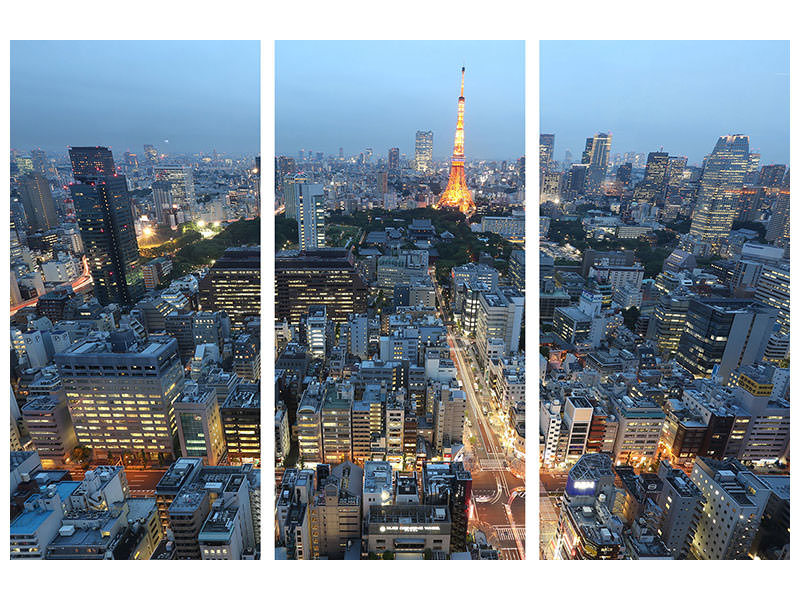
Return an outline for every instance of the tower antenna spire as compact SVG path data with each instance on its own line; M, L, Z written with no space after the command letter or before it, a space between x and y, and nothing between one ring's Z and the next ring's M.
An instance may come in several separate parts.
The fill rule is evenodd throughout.
M465 66L462 65L461 94L458 100L458 111L453 153L449 178L446 188L439 200L437 207L451 207L459 209L462 213L470 215L475 212L475 204L467 185L464 169L465 160L464 151L464 134L463 121L465 100L464 95L464 88Z

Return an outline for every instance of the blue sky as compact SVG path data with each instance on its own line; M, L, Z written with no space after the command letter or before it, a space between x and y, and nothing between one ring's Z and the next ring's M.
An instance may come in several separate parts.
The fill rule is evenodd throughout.
M540 120L542 133L555 133L556 160L563 160L565 148L578 160L587 137L598 131L609 131L613 134L612 153L631 151L650 152L662 148L671 154L688 156L690 163L699 163L713 148L719 135L738 133L749 134L751 151L761 151L762 164L777 163L789 164L789 42L774 41L543 41L540 46Z
M50 151L63 151L69 145L106 145L118 152L131 151L141 153L143 144L151 143L164 152L216 151L234 154L256 154L260 148L260 42L220 41L16 41L11 43L11 145L23 151L38 147Z
M468 159L516 159L524 154L524 42L398 41L369 41L353 42L331 41L278 41L276 47L276 153L295 156L300 149L336 154L342 146L346 155L354 155L371 146L375 155L385 157L390 147L399 147L402 153L413 156L415 131L431 129L434 133L434 157L444 158L452 153L462 63L466 66L465 99L465 151Z

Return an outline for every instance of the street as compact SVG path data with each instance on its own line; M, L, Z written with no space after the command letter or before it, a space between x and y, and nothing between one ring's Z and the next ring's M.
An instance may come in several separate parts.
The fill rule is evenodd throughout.
M452 326L448 325L448 344L467 398L466 461L472 474L475 511L472 517L472 524L486 534L489 542L497 549L502 559L525 559L525 494L524 467L519 470L519 475L512 474L508 468L510 456L503 446L497 433L493 428L488 415L484 415L476 390L476 382L472 372L471 363L462 345L457 343L457 337ZM440 288L437 282L435 288L441 314L445 314ZM474 437L474 445L468 439Z
M125 472L128 482L131 496L136 497L155 496L155 488L158 482L163 476L167 469L165 468L156 468L140 469L126 468ZM67 468L70 472L72 480L78 482L83 481L86 469L74 466Z

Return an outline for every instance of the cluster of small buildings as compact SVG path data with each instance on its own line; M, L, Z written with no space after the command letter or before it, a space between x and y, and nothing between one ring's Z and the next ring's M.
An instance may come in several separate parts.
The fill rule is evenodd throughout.
M466 540L472 476L460 463L424 463L420 470L396 471L388 461L366 460L361 467L347 460L333 466L321 462L314 468L286 469L278 490L276 504L276 559L335 559L356 560L372 558L415 559L429 559L472 558L473 550L478 550L475 544Z
M173 463L149 495L132 495L124 468L120 466L98 466L84 472L82 481L73 481L69 470L43 468L37 452L18 451L11 453L11 502L10 559L85 560L152 560L175 559L233 560L258 558L260 542L260 473L249 464L237 466L205 466L201 458L181 458Z

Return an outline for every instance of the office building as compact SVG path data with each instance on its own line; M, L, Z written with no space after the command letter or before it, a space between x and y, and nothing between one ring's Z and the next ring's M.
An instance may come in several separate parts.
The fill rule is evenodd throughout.
M221 407L220 411L229 461L234 464L243 463L260 464L261 458L260 439L261 435L260 428L260 388L258 383L242 383L237 384L227 397Z
M63 385L79 444L92 450L95 456L105 458L114 455L143 456L151 460L174 456L173 437L176 431L174 403L184 388L183 370L178 356L177 343L174 339L153 337L146 341L136 341L132 330L119 330L109 334L98 333L74 344L54 357Z
M361 539L362 490L363 470L351 462L343 462L332 466L325 464L317 465L317 486L310 508L311 557L316 558L342 559L350 548L355 547L360 553Z
M182 457L198 457L204 459L204 464L213 466L221 463L226 456L226 446L216 389L210 386L200 385L192 381L187 381L183 392L174 405L178 436Z
M322 395L322 403L320 408L321 424L321 440L323 451L323 462L331 464L339 464L352 459L351 450L352 446L351 433L351 414L354 397L354 387L348 382L342 382L338 383L328 382Z
M306 325L307 347L311 355L316 358L324 359L326 355L328 332L328 324L326 306L322 305L321 306L311 305L306 320Z
M301 251L310 250L326 247L325 234L325 223L326 201L322 185L316 184L294 183L294 202L296 206L296 211L292 217L296 219L298 226L298 242Z
M744 135L726 135L719 138L711 155L707 158L700 181L689 235L695 236L701 241L710 245L712 249L717 248L729 236L736 211L736 196L743 183L748 168L749 152L749 137Z
M225 252L212 266L199 284L200 302L204 311L224 311L230 319L232 327L237 330L243 330L247 317L261 317L261 271L259 246L228 248Z
M659 462L658 476L662 483L662 487L656 502L659 508L659 515L657 525L657 532L671 554L675 559L684 559L689 556L691 545L698 525L705 501L702 493L686 473L681 470L672 468L667 460Z
M415 157L414 162L415 170L420 173L428 173L432 170L433 162L433 131L417 131L415 137Z
M261 360L260 345L258 340L253 334L242 334L237 336L233 341L233 371L242 379L247 382L256 383L260 380L261 368Z
M718 460L702 457L696 461L690 478L704 496L704 503L692 544L692 552L698 558L706 560L728 560L748 558L765 508L771 492L770 487L735 459Z
M676 358L679 364L696 377L706 377L714 373L719 374L724 384L732 371L740 366L752 364L761 360L776 322L778 310L752 300L731 298L690 298L686 322L686 328L679 341Z
M550 166L553 160L555 136L554 134L540 134L539 145L540 184L544 181L544 176L550 171Z
M301 252L281 252L276 256L275 267L275 320L287 320L291 324L299 324L308 313L309 307L313 305L325 305L328 319L335 322L345 322L351 314L362 314L366 312L366 302L367 290L366 285L355 267L353 256L349 250L342 248L328 248Z
M34 448L45 465L54 465L63 464L77 445L77 439L68 408L65 395L63 391L45 396L28 396L28 401L21 409L22 418Z
M125 178L116 174L110 151L105 148L73 148L69 151L76 183L69 187L80 231L93 280L95 297L104 305L114 303L130 306L142 297L145 291L143 275L139 260L139 251L134 228L131 203Z
M669 165L669 155L665 152L651 152L648 155L644 178L637 186L634 192L634 201L638 203L651 204L663 204L665 198Z
M591 138L587 138L584 152L582 158L582 164L588 165L586 173L586 193L593 195L599 195L602 184L606 176L610 152L612 138L611 134L599 133Z
M29 232L46 231L58 227L59 223L49 183L41 173L35 172L24 175L19 181L19 193L25 211Z
M181 209L190 210L194 207L195 201L195 190L192 171L190 167L179 166L175 165L162 165L154 169L154 173L156 181L169 186L169 192L171 203Z

